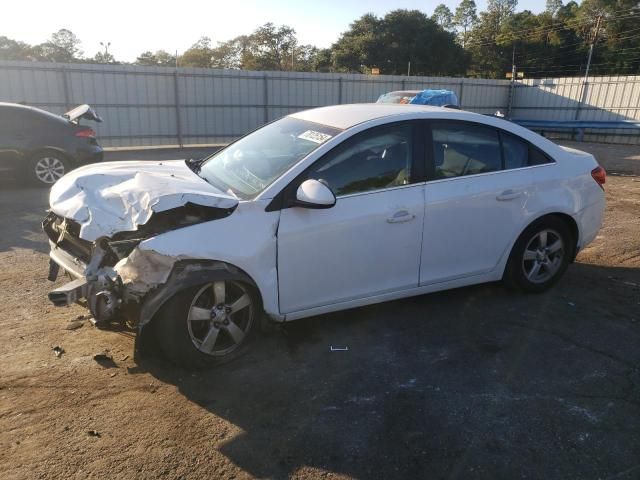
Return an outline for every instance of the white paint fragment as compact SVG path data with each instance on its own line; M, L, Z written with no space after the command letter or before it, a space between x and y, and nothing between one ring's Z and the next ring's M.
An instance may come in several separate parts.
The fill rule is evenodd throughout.
M182 206L189 202L204 206L224 208L231 208L239 204L237 199L219 190L199 177L182 160L157 162L137 161L100 163L79 168L66 175L52 187L50 195L50 207L54 213L73 220L80 224L80 238L90 241L124 231L135 231L140 225L144 225L154 212L160 212Z

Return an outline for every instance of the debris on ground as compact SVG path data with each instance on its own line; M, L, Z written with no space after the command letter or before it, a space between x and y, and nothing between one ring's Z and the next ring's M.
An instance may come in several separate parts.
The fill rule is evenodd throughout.
M568 305L572 307L574 307L577 305L573 302L567 302Z
M101 434L96 430L89 430L87 433L89 436L101 438Z
M338 347L330 346L330 351L334 352L335 351L347 351L350 349L347 347Z
M57 358L60 358L63 353L65 353L65 351L62 347L58 346L54 346L52 349Z
M125 355L121 360L122 361L126 361L129 357L129 355Z
M93 359L100 365L105 368L117 368L117 365L113 359L112 356L106 353L102 353L94 355Z
M70 322L69 323L65 328L65 330L76 330L82 327L84 323L84 322L79 320L75 320Z

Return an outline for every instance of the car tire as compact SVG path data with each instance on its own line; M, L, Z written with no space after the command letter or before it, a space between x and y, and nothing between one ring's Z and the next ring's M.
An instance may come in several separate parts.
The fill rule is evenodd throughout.
M164 304L154 320L157 342L165 357L174 364L189 369L202 369L225 363L241 355L260 327L261 304L253 286L241 281L220 279L183 290L177 293Z
M508 288L529 293L540 293L546 291L560 279L566 270L570 261L574 257L575 240L569 226L561 219L555 216L547 216L533 223L522 232L511 251L503 277L503 281Z
M51 187L54 183L71 170L71 163L64 155L58 152L49 150L37 152L31 159L27 175L27 181L34 186Z

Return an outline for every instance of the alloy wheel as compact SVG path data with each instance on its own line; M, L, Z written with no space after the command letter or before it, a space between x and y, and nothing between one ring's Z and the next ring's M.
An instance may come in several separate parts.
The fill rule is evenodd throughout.
M525 277L532 283L539 284L546 282L555 276L556 273L560 270L565 252L564 242L560 234L554 230L550 229L545 229L538 232L530 239L525 248L523 256L522 266Z
M59 158L46 156L39 159L34 166L36 176L41 183L49 184L53 184L65 174L65 167L63 162Z
M187 320L188 329L191 340L197 349L204 354L214 356L223 356L229 354L241 345L251 329L254 315L254 307L252 298L246 286L238 282L220 280L203 286L195 295L189 308Z

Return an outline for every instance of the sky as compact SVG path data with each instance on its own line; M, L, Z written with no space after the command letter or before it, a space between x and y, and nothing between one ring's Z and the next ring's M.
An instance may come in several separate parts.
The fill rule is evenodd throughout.
M68 0L0 0L0 35L32 44L43 43L55 31L62 28L69 29L80 38L85 56L92 56L102 48L99 42L110 43L109 51L119 61L133 61L143 51L163 49L170 52L182 52L202 36L209 36L214 42L227 40L242 34L248 34L264 23L286 24L294 28L300 43L328 47L347 29L353 20L369 12L381 16L391 10L399 8L418 9L430 15L438 3L445 3L453 12L459 0L418 1L414 0L298 0L182 0L178 1L118 0L73 2ZM545 9L545 0L520 0L518 10L528 9L536 13ZM475 0L479 11L486 7L486 0Z

